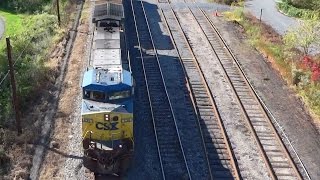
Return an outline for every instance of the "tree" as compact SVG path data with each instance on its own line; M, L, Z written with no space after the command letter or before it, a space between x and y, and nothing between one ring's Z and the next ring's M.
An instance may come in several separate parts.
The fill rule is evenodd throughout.
M314 18L310 20L302 20L299 22L299 26L291 30L285 34L284 39L285 44L287 49L296 48L302 49L304 55L310 55L311 52L315 49L320 49L320 24L319 20L316 19L318 18Z

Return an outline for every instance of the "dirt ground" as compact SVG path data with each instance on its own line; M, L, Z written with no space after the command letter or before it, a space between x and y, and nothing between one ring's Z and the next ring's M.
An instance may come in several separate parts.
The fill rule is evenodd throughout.
M58 104L58 110L55 119L54 131L51 142L51 147L49 148L45 157L39 179L77 179L84 176L82 167L81 141L81 125L80 116L81 90L80 86L82 78L82 73L87 61L85 57L87 52L83 49L87 49L87 44L89 29L89 24L87 18L82 16L86 13L87 14L90 9L90 2L86 2L81 19L82 19L77 30L77 34L71 54L67 71L65 78L63 82L63 87Z
M320 177L319 166L320 168L320 136L312 118L309 114L304 105L294 92L281 77L278 71L273 68L275 66L268 59L258 52L255 48L250 46L242 32L240 27L230 22L226 22L222 17L214 17L212 12L209 12L213 21L241 64L250 81L257 91L259 95L266 104L269 109L289 138L301 159L312 179L316 179Z

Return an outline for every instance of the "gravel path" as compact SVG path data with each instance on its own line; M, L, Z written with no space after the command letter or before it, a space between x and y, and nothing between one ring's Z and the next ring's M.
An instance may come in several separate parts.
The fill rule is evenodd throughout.
M271 26L276 30L279 34L284 35L286 31L288 31L290 28L295 27L298 25L298 20L294 18L286 16L278 11L276 7L276 3L275 0L263 0L265 1L257 0L248 0L250 1L246 1L245 6L246 10L250 12L252 14L257 18L259 19L261 10L262 8L262 21Z
M3 17L0 16L0 39L1 39L4 33L5 29L5 23Z

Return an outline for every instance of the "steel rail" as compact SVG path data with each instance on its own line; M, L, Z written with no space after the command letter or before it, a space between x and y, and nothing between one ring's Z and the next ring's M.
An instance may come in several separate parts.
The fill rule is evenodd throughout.
M226 49L232 57L235 62L237 65L240 71L247 82L251 89L253 94L261 104L263 109L267 115L270 115L272 119L278 127L284 137L287 141L291 148L298 160L298 161L302 167L303 170L308 179L311 180L311 178L308 172L298 154L290 141L288 137L285 133L283 129L270 110L258 94L248 79L248 78L239 62L232 51L228 45L222 37L222 36L218 30L205 12L201 9L200 9L206 17L210 23L224 45L225 45ZM272 123L271 123L272 125L274 124Z
M261 103L255 92L254 90L253 92L253 87L249 85L249 82L246 76L244 76L244 72L239 68L240 66L235 59L236 59L230 52L230 50L224 41L220 41L223 43L224 47L226 47L231 56L233 61L236 62L237 66L236 66L241 76L242 76L250 90L251 94L255 99L258 103L260 108L268 121L269 126L273 131L286 157L291 165L291 169L292 168L299 179L302 179L302 177L294 161L283 142L274 125L268 115L268 114ZM199 9L205 17L213 29L217 32L217 30L212 22L202 9L201 10L198 6ZM223 39L221 35L217 33L218 36L220 40Z
M233 91L237 98L237 100L242 110L243 114L246 118L245 118L250 130L254 134L254 138L259 148L264 161L268 167L269 173L273 179L277 179L277 173L275 172L275 168L272 164L270 158L267 153L265 148L262 143L250 117L242 101L238 91L236 89L233 83L229 74L226 69L225 65L223 64L221 59L217 53L207 34L204 30L198 19L196 17L193 11L188 7L189 10L193 16L193 17L198 24L203 33L206 37L211 47L219 60L219 62L224 71L224 72ZM269 125L268 127L271 127L272 134L277 140L278 144L282 148L282 152L285 153L285 158L287 158L288 159L292 169L295 171L295 175L301 180L301 176L297 168L293 162L292 158L283 144L277 132L265 111L264 110L256 96L252 92L251 86L248 85L247 79L244 78L242 72L240 71L238 66L236 67L240 73L239 74L243 79L249 90L254 99L258 102L258 105ZM210 24L211 28L215 30L211 21L210 20L198 6L199 11L203 14L203 15L206 19L209 24ZM225 45L221 39L223 37L219 36L220 42L222 42L223 47L225 47ZM233 61L234 61L234 57L231 56Z
M213 109L211 109L214 114L219 127L220 132L221 132L224 143L225 143L229 159L230 159L231 163L232 170L234 174L234 178L237 179L241 179L240 176L238 167L234 164L236 164L234 160L235 158L233 153L230 147L231 147L230 142L229 142L227 137L225 128L222 122L220 115L218 111L210 89L202 71L197 60L193 51L187 39L185 34L182 29L181 25L175 13L170 5L170 9L172 14L176 21L180 31L190 52L192 55L192 60L193 64L196 68L199 73L202 85L203 85L206 91L207 97L209 98L212 108ZM178 54L180 62L183 68L185 74L187 78L187 85L191 91L190 95L192 100L193 100L194 107L196 112L203 144L206 154L208 165L210 167L207 148L202 130L200 123L200 111L199 113L200 108L197 104L197 98L193 88L192 87L192 82L190 82L190 77L187 72L186 68L185 63L179 52L175 41L170 27L166 17L164 14L163 9L161 9L161 13L164 18L167 29L168 27L170 37ZM211 179L215 179L213 177L215 172L212 172L212 168L209 168L210 172L210 175ZM167 2L170 4L168 0Z
M193 94L193 90L191 87L187 73L182 61L181 55L178 50L177 47L176 42L175 42L170 28L168 24L167 19L164 14L163 10L160 7L160 10L161 14L165 21L165 24L168 30L170 37L171 41L173 44L175 50L178 55L180 64L183 68L183 72L185 75L186 85L188 89L190 98L191 98L192 102L192 106L193 106L197 121L201 136L202 143L204 147L203 146L206 155L205 155L208 168L210 177L210 179L213 179L212 172L210 166L207 149L205 147L205 143L202 131L200 124L199 114L197 110L196 105L195 98Z
M195 20L198 24L203 33L207 39L211 47L215 53L225 74L225 76L228 80L229 83L232 90L236 96L237 97L237 101L241 108L241 112L245 117L247 124L249 127L250 131L254 134L254 138L258 146L262 157L268 168L269 174L271 175L272 179L276 179L275 174L273 171L272 167L271 169L271 164L268 160L267 155L263 149L262 145L258 138L257 134L251 122L250 121L249 115L246 112L245 108L240 99L238 96L237 92L233 85L229 76L228 76L226 71L224 67L220 61L221 61L219 57L215 51L206 34L202 28L200 24L194 15L191 9L188 7Z
M148 85L147 84L147 79L145 73L144 67L143 66L144 76L146 84L147 91L149 102L151 113L153 124L153 128L155 132L155 136L158 152L158 156L160 161L160 165L162 173L163 180L165 177L163 165L161 157L159 145L158 141L158 137L156 131L154 119L154 115L152 109L150 94ZM137 34L137 38L140 54L141 61L143 58L143 56L141 50L142 48L139 36L139 32L137 26L136 17L134 9L132 0L130 1L131 5L133 16L135 27L136 32Z
M137 24L135 11L134 9L133 0L131 0L131 5L134 19L135 27L137 35L138 43L139 44L140 56L141 57L144 74L147 90L149 102L152 118L154 131L155 133L156 140L158 151L158 156L159 156L162 173L163 179L166 179L166 176L164 168L163 158L161 152L159 141L158 132L157 126L155 120L155 116L153 108L152 103L150 92L146 70L144 62L144 59L141 46L141 42ZM177 134L180 149L182 153L184 164L186 168L189 180L191 177L188 165L186 159L180 136L175 117L169 95L168 94L165 81L163 75L159 62L159 58L157 54L157 49L156 51L155 47L152 34L150 28L144 6L142 1L140 1L141 6L143 11L144 18L147 26L148 32L150 38L154 53L155 58L156 58L161 77L161 78L164 88L167 100L170 107L170 111L175 125L175 129Z

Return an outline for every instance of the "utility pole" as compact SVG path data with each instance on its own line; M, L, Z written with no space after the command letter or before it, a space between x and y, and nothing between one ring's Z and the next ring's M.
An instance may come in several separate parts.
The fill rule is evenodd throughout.
M13 104L15 112L16 126L18 134L19 135L21 135L22 131L21 126L20 116L20 112L18 100L16 88L16 84L14 74L14 69L12 59L11 48L10 41L9 37L7 38L6 39L7 49L7 53L9 68L11 83L10 82L12 89Z
M61 25L60 13L59 6L59 0L56 1L57 3L56 2L57 6L57 13L59 28Z

